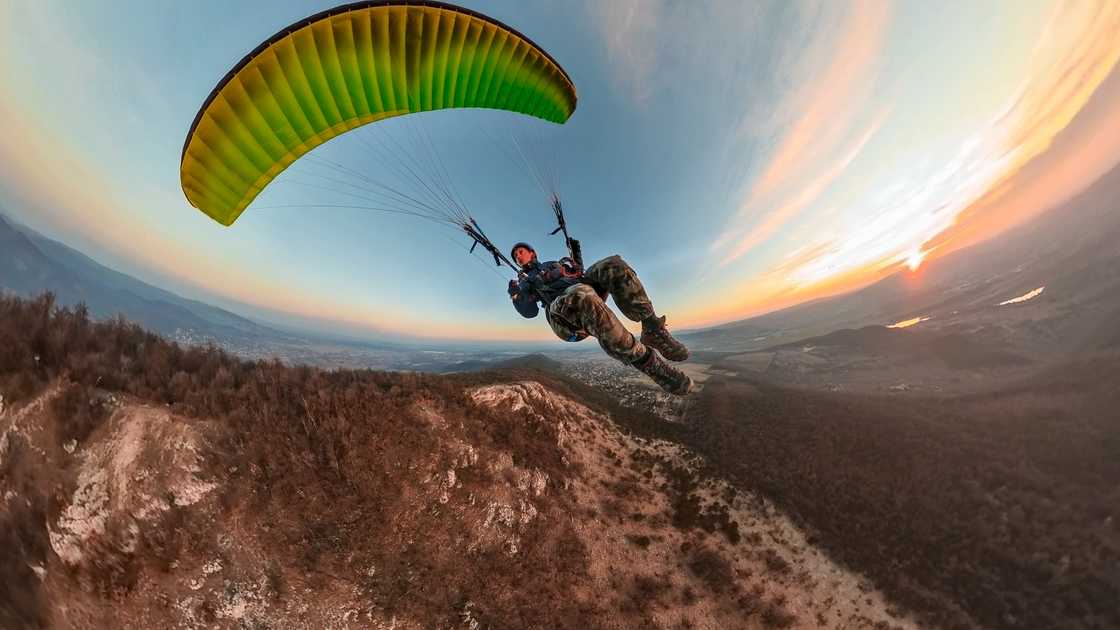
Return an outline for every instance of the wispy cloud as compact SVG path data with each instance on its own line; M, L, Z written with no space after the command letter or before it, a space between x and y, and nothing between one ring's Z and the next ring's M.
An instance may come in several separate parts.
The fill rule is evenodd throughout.
M1078 193L1120 160L1120 41L1115 37L1120 30L1120 4L1104 2L1057 3L1049 24L1034 49L1030 71L1001 118L992 125L992 133L1001 139L1001 151L1008 161L1006 170L998 175L985 194L960 212L953 227L931 238L930 245L945 253L988 237L1024 221Z
M839 42L820 51L828 58L812 60L817 63L823 62L825 69L817 75L809 77L805 88L796 93L793 102L783 103L781 108L799 113L796 120L773 153L765 170L757 177L746 203L765 198L784 185L788 185L793 178L803 176L807 164L826 158L847 135L853 119L857 117L869 93L884 34L889 21L889 4L882 2L864 1L850 4L851 10L839 32Z
M1088 127L1064 143L1062 152L1049 157L1048 150L1082 111L1110 73L1119 72L1120 44L1120 5L1104 2L1058 4L1046 29L1038 34L1034 54L1017 88L1009 93L1004 104L961 136L950 152L915 145L907 159L878 164L859 175L863 185L853 186L841 169L851 162L833 157L832 163L811 159L821 155L841 156L831 128L819 124L821 108L809 107L784 137L759 177L754 179L738 216L715 243L721 252L731 247L724 262L730 263L762 244L776 238L792 241L782 229L800 216L812 214L817 228L808 235L814 246L769 263L722 294L734 297L693 310L691 324L719 322L850 289L873 281L928 253L929 261L960 246L1000 232L1077 191L1074 181L1084 185L1117 161L1120 139L1117 107L1098 106ZM822 182L848 182L838 210L825 220L823 209L838 203L836 197L822 190ZM835 90L828 93L847 97L841 111L865 104L858 91ZM874 63L866 50L843 57ZM1040 163L1028 177L1019 177L1032 162ZM1084 157L1088 163L1070 162L1073 156ZM1017 191L1033 191L1026 197Z
M749 228L740 236L734 237L735 232L731 231L725 232L714 247L720 251L727 250L726 245L729 240L738 240L737 245L724 255L720 263L721 267L733 262L770 238L789 222L814 203L835 180L842 175L849 165L858 157L862 150L883 124L886 112L873 120L866 129L862 130L843 154L839 156L834 163L826 165L822 170L812 175L813 179L802 183L790 196L782 199L779 206ZM748 202L744 207L744 214L751 209L752 204Z
M853 5L831 38L823 38L829 45L809 49L810 53L820 57L800 60L799 67L824 68L802 78L804 86L779 103L778 109L794 113L794 117L782 132L769 132L780 138L759 175L754 178L730 223L712 245L713 250L721 254L721 267L735 261L769 239L810 207L844 172L883 123L885 116L881 112L863 129L854 128L863 116L873 84L877 58L889 20L889 7L886 3L862 2Z
M594 2L588 5L591 14L603 37L610 58L616 80L630 87L636 100L641 101L649 97L652 90L650 82L657 66L659 57L657 42L661 35L660 30L663 26L662 17L665 7L659 2L636 0L615 0L610 2Z

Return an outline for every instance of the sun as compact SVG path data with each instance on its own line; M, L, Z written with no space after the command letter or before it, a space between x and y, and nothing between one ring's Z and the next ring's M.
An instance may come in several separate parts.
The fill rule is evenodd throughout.
M907 266L909 267L911 271L916 271L922 263L926 254L919 250L916 250L910 253L906 261Z

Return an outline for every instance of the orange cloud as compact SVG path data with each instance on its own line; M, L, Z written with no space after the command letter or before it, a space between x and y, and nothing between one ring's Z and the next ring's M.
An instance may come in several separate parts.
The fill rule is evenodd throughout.
M738 245L724 257L719 266L724 266L741 257L758 245L766 241L783 226L795 217L818 198L847 168L881 126L886 116L879 116L856 140L853 144L839 160L820 173L810 182L802 187L795 195L776 210L767 215L761 222L752 228L740 240Z
M845 170L885 119L885 114L879 115L848 149L840 145L852 136L852 124L870 91L872 71L890 18L890 4L868 0L854 4L838 40L818 50L818 54L828 54L830 59L822 72L813 74L807 79L805 88L797 92L789 102L781 105L780 110L798 112L797 117L776 148L761 175L754 181L732 222L739 225L730 227L713 242L712 249L723 249L732 241L738 241L733 250L722 258L721 267L735 260L772 236L814 202ZM740 237L741 223L764 207L777 207ZM795 186L796 190L784 199L780 194ZM807 184L799 180L807 175L812 178Z
M1008 117L1014 126L1007 150L1017 154L1003 177L983 196L959 215L954 226L930 241L940 256L994 236L1070 199L1120 162L1120 40L1115 36L1120 30L1120 4L1075 5L1079 9L1087 12L1092 28L1064 37L1073 45L1067 54L1050 59L1036 55L1036 73Z
M905 194L922 199L921 212L907 220L905 233L884 232L872 222L882 217L882 225L896 230L900 207L884 206L878 216L869 214L867 223L853 226L858 232L836 235L832 247L822 246L738 283L730 292L734 297L693 310L685 317L689 326L716 324L859 288L899 270L918 246L932 261L954 250L1001 233L1076 194L1120 161L1120 37L1120 5L1113 3L1080 3L1060 7L1037 47L1024 82L998 114L967 143L968 149L933 180L913 182ZM773 235L781 224L797 214L787 205L759 225L746 241L747 250ZM785 159L773 162L761 181L771 188L792 168ZM790 155L804 143L800 140L779 152ZM854 241L877 244L873 249L853 248ZM811 191L817 186L818 177L805 186ZM923 240L913 239L925 229ZM893 236L897 242L881 240Z

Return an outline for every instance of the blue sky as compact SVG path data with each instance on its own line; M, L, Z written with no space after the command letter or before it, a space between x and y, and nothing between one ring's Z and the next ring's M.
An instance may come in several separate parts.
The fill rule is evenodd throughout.
M557 172L570 226L590 260L619 252L637 268L660 310L679 326L711 325L852 288L901 269L917 268L958 247L996 234L1084 187L1120 157L1113 113L1082 114L1116 79L1120 5L1109 3L764 2L715 4L617 1L607 3L463 2L526 33L564 65L579 90L579 108L565 126L489 111L440 111L376 123L364 132L408 140L412 124L433 140L472 212L502 249L518 239L533 242L545 258L562 254L545 197L515 158L511 134L524 141L533 163ZM142 279L252 315L375 336L543 340L551 335L543 321L524 321L508 306L503 280L465 253L466 239L413 218L344 209L278 208L273 206L346 203L345 195L300 185L315 180L315 165L298 163L278 178L231 228L223 228L189 206L178 184L179 156L190 122L215 83L247 52L279 29L331 3L287 2L114 3L14 2L0 7L0 160L0 204L16 218ZM1080 160L1085 166L1050 185L1034 204L998 202L1024 165L1041 159ZM312 154L391 182L385 162L370 158L362 143L343 135ZM1099 144L1056 141L1075 130Z

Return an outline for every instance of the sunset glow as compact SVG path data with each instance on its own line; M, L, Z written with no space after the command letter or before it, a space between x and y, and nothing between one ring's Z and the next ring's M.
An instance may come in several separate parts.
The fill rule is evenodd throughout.
M911 271L916 271L921 265L925 257L924 253L920 251L915 251L908 256L906 263Z

